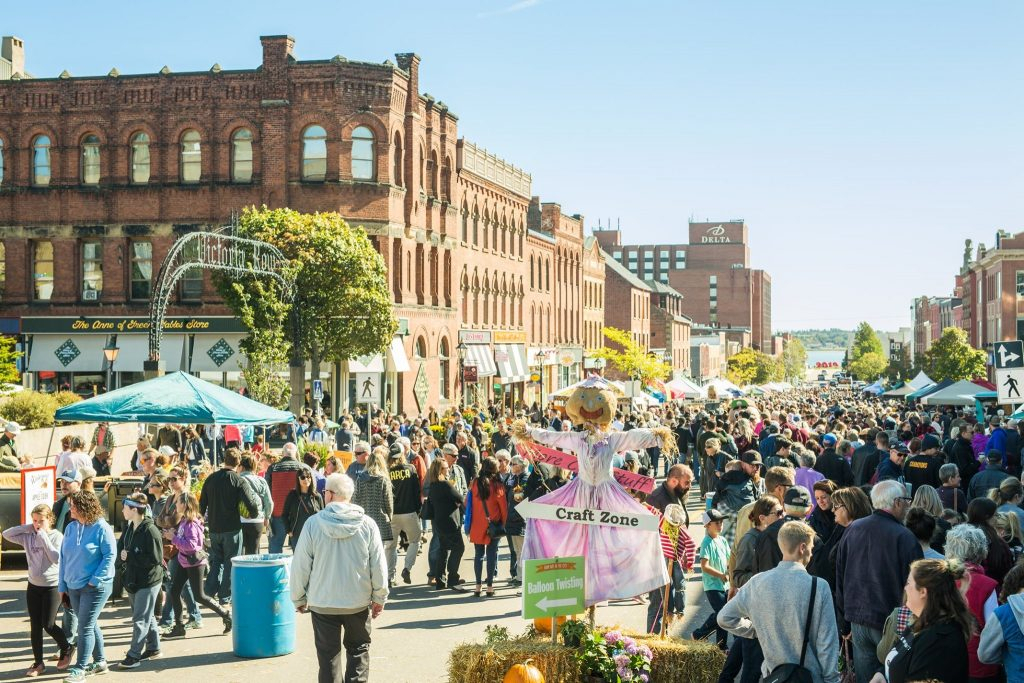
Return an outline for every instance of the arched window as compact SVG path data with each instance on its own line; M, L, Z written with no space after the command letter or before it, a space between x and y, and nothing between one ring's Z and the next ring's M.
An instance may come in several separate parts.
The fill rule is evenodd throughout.
M327 171L327 137L325 129L318 125L311 125L304 130L302 138L302 163L301 176L303 181L325 181Z
M253 175L253 133L244 127L234 132L232 136L231 177L233 183L251 183Z
M479 221L480 223L479 215L474 208L473 222L473 226L472 243L476 246L479 242Z
M402 145L400 133L396 133L394 139L394 153L393 162L392 181L395 186L404 187L402 168L403 164Z
M449 345L447 338L441 338L439 346L440 382L439 393L441 399L445 399L449 396L450 376Z
M3 149L3 142L4 141L0 140L0 185L2 185L3 181L4 164Z
M451 201L451 191L450 187L451 179L451 163L450 158L446 156L444 159L441 171L441 199L445 201Z
M530 257L530 287L532 290L535 286L534 259L532 254Z
M96 135L90 134L83 138L81 146L82 155L81 160L81 183L87 185L95 185L99 183L101 175L100 162L100 140Z
M419 150L419 171L418 186L421 193L425 193L426 171L426 159L423 147L421 144Z
M427 347L425 338L421 336L418 337L414 346L414 358L418 360L423 360L427 358Z
M463 243L468 242L468 231L469 213L467 205L463 204L461 215L461 238Z
M180 152L180 177L182 183L198 183L201 177L201 140L198 131L188 130L182 134Z
M32 184L35 186L44 187L49 185L51 180L51 141L49 137L45 135L39 135L34 138L32 146L33 150L32 163Z
M134 135L131 140L131 182L134 184L145 184L149 182L150 178L151 159L150 156L150 140L148 135L142 131Z
M427 161L427 195L433 197L437 197L437 156L435 152L431 152L431 154Z
M375 176L375 161L374 138L372 130L365 126L359 126L352 131L352 151L351 172L354 180L373 180Z

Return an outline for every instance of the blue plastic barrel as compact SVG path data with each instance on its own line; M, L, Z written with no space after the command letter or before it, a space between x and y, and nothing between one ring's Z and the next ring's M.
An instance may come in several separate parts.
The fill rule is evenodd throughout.
M291 654L295 648L295 610L289 594L289 580L291 556L280 554L240 555L232 559L232 585L233 651L236 656L248 658L262 658Z

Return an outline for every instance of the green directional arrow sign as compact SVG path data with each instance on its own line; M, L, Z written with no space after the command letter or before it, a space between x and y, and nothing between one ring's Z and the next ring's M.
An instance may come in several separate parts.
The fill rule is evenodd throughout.
M584 556L526 560L523 585L523 619L546 618L580 613L584 610L585 586Z

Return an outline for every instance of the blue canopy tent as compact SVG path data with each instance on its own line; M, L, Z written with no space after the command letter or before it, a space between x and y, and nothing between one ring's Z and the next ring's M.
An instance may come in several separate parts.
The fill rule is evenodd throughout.
M906 397L909 402L919 399L946 388L950 386L954 383L952 380L946 379L918 390L910 394Z
M266 425L292 422L295 418L291 413L273 408L247 398L235 392L182 372L176 372L121 388L56 410L55 420L60 422L77 421L137 422L150 423L242 425Z

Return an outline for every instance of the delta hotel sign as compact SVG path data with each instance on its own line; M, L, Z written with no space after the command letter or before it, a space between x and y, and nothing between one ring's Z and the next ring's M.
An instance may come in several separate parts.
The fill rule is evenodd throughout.
M723 225L711 226L706 230L704 235L701 236L701 243L709 244L722 243L731 243L731 240L729 236L725 234L726 230Z

